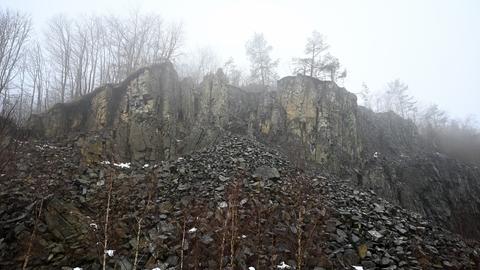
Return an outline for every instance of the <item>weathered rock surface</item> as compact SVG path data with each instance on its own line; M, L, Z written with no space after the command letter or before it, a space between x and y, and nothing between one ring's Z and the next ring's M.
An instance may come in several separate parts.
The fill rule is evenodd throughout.
M480 169L451 158L438 152L420 137L413 123L403 119L393 113L376 114L364 108L359 108L359 127L363 149L364 162L356 179L357 184L366 188L374 190L381 196L404 207L431 218L440 224L469 238L480 238L480 226L476 220L480 220Z
M337 172L354 166L359 162L361 146L358 141L357 122L356 114L357 106L356 96L332 82L320 81L310 77L300 75L295 77L288 77L281 79L278 83L278 90L276 100L279 106L284 113L283 117L272 117L270 122L279 127L276 132L282 143L282 137L286 138L283 144L290 145L299 143L301 147L296 151L295 155L300 155L308 161L312 161L330 171ZM262 131L268 130L268 123L265 128L261 127Z
M421 139L413 123L391 113L374 113L357 105L355 95L331 82L327 82L300 75L281 79L275 92L247 92L229 85L221 71L214 75L207 76L201 86L195 87L186 80L179 82L172 64L167 63L144 68L133 74L121 84L104 86L85 97L70 104L59 104L46 113L32 118L30 124L33 130L48 137L65 137L74 134L85 164L105 158L146 162L171 159L216 143L225 131L253 136L260 140L276 146L291 156L297 163L312 162L317 168L353 179L352 183L375 191L392 202L420 213L468 237L480 238L480 222L464 222L477 220L480 214L480 170L438 154L428 142Z

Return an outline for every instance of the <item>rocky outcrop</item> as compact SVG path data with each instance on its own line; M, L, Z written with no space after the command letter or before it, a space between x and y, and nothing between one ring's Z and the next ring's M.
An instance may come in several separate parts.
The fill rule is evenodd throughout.
M446 227L467 237L476 238L480 237L480 226L476 225L476 220L480 219L480 170L476 167L466 164L435 151L431 145L420 137L413 122L404 119L393 113L376 113L364 108L359 108L359 132L364 146L363 151L364 162L357 177L357 184L366 188L374 190L383 197L404 207L415 211L431 218Z
M47 137L63 137L77 134L76 143L80 149L84 162L89 163L106 158L146 162L170 159L216 143L226 131L250 136L279 147L298 161L314 163L317 168L352 179L352 183L368 189L372 189L392 202L423 214L468 237L480 237L480 225L475 223L465 226L463 220L476 220L480 215L480 185L479 170L443 156L420 137L413 122L403 119L393 113L376 113L356 105L356 96L332 82L324 81L301 75L280 79L275 92L248 92L230 85L221 71L205 77L203 82L197 87L187 80L179 81L173 66L169 63L144 68L133 74L119 85L107 85L70 104L59 104L44 114L35 116L30 121L31 129Z
M269 116L261 122L259 129L261 133L284 145L288 148L296 145L295 154L299 158L316 163L331 171L339 173L346 168L355 166L359 161L361 146L358 140L356 106L356 96L332 82L321 81L310 77L299 75L295 77L288 77L281 79L278 83L278 90L273 97L273 107Z
M223 129L231 129L245 134L249 128L250 113L253 109L250 105L255 104L255 98L239 89L227 84L225 77L221 72L206 78L200 86L195 88L187 80L180 82L172 64L166 63L143 68L131 75L121 84L104 86L74 102L66 104L58 104L44 114L32 116L29 122L30 127L35 133L48 138L66 137L75 134L80 135L77 142L88 162L93 158L113 154L117 159L142 161L165 160L202 147L214 143Z
M101 153L111 150L121 158L143 159L148 160L169 158L171 150L167 151L166 146L176 146L175 139L176 131L181 129L184 123L173 118L177 116L171 105L182 101L182 94L179 90L177 76L171 65L165 64L142 69L133 74L122 83L118 85L107 85L102 87L74 102L67 104L58 104L43 115L34 116L30 122L33 130L46 137L62 137L76 132L101 134L109 139L97 142L94 151ZM170 129L172 121L176 123L177 129Z

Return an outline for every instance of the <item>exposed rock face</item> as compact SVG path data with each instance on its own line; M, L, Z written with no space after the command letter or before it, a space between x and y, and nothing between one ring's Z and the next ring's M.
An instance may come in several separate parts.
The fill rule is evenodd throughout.
M384 113L378 114L364 108L359 108L359 128L364 147L364 164L357 180L359 185L372 189L391 201L429 217L435 220L450 229L459 232L468 237L478 238L480 234L480 228L474 220L480 220L480 169L467 165L435 151L419 136L413 123L403 119L393 113Z
M165 151L165 145L175 146L174 137L177 130L168 128L172 121L176 121L176 127L181 130L183 122L172 118L179 116L172 110L171 105L181 101L182 93L179 89L177 75L170 65L160 65L142 69L132 75L119 85L107 85L98 89L81 99L69 104L58 104L46 113L32 119L33 129L38 131L47 137L55 137L64 136L74 132L95 132L104 131L111 139L106 142L97 142L98 146L91 151L103 152L112 149L122 158L130 157L137 160L164 159L169 157L169 152Z
M340 172L341 168L351 167L358 163L361 146L358 142L356 118L356 96L332 82L327 82L304 76L282 78L278 83L278 90L276 99L277 105L272 112L270 120L262 124L260 131L267 134L272 132L282 137L286 144L290 145L299 143L303 152L297 154L302 155L306 160L315 162L334 172Z
M222 72L206 77L201 85L195 88L187 79L180 82L172 65L167 63L142 69L132 75L119 85L107 85L73 103L57 105L46 113L32 118L31 127L38 133L48 137L62 137L77 132L81 133L77 140L85 162L92 162L110 154L121 159L147 162L151 160L165 160L216 143L224 131L249 135L280 146L297 157L313 162L329 172L346 175L357 174L353 178L354 183L373 190L393 202L426 215L467 236L480 237L480 225L474 222L465 223L480 218L480 174L478 170L438 154L419 136L414 124L392 113L375 113L356 105L356 96L335 84L304 76L287 77L280 80L276 92L264 92L252 93L229 85Z
M132 75L119 85L107 85L72 103L56 105L45 114L33 116L29 125L36 133L46 137L62 137L77 133L81 134L78 142L87 161L111 153L122 159L143 161L168 159L213 143L224 128L247 133L250 109L249 105L253 104L254 98L241 90L227 84L223 73L208 77L196 90L187 81L179 82L177 75L170 62L141 69Z

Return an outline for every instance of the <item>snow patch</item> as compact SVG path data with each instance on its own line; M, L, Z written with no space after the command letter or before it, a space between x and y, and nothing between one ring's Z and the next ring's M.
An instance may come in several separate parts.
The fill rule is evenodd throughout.
M283 260L278 266L277 264L277 269L291 269L291 266L287 265Z
M105 254L106 254L111 257L115 256L114 255L115 250L105 250Z
M240 206L242 206L248 202L248 199L244 198L246 199L242 199L240 202Z
M37 145L35 146L36 148L41 150L50 149L56 149L59 147L48 145L49 144L45 144L41 145Z
M120 168L130 168L131 163L114 163L113 165Z
M220 204L219 202L219 208L225 208L229 205L225 202L221 202Z

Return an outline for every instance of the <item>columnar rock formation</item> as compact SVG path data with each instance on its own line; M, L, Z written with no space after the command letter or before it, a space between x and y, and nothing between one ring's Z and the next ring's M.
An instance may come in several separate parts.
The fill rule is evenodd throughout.
M118 85L107 85L70 104L58 104L46 113L32 117L30 125L34 132L49 138L76 135L86 162L112 155L117 159L144 161L169 159L208 145L213 145L224 131L250 135L293 152L295 156L312 162L329 172L351 176L354 183L374 190L391 201L426 215L467 236L480 237L480 224L466 222L480 219L480 171L435 152L427 143L421 140L413 123L392 113L378 114L357 106L356 96L332 82L327 82L300 75L281 79L275 92L248 92L230 85L221 71L206 77L201 85L195 88L187 79L180 82L172 65L168 63L140 69Z

